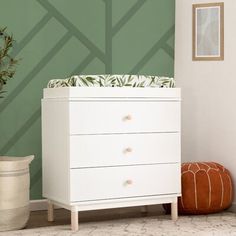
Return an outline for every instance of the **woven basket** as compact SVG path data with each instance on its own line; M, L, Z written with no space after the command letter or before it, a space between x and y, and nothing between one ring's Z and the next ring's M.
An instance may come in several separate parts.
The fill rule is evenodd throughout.
M29 218L29 189L30 185L29 170L29 165L34 158L34 156L20 157L12 157L2 156L0 159L0 231L4 231L20 229L25 227Z

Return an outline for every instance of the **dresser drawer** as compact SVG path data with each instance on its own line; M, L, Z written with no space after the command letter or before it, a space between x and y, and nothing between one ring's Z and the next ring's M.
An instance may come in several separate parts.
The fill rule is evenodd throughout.
M138 101L130 102L107 102L103 101L99 102L75 102L71 101L69 106L70 112L70 134L96 134L119 133L151 132L163 132L180 131L180 102L168 101L156 101L136 102Z
M127 134L105 135L78 135L70 137L70 168L89 167L107 166L128 165L143 164L166 163L180 162L180 133L153 133L151 134Z
M70 179L70 199L72 202L83 201L130 197L145 196L180 193L180 164L161 164L157 165L130 166L114 167L91 168L79 169L72 169Z

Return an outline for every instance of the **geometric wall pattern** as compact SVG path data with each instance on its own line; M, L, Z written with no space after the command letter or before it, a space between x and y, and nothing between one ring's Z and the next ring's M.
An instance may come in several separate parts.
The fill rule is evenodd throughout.
M35 154L36 157L31 166L31 199L41 199L42 186L41 177L41 115L40 100L42 96L42 90L46 85L49 79L65 77L74 74L108 74L112 73L123 74L141 74L173 76L174 44L174 0L69 0L1 0L0 27L8 26L8 32L12 32L16 41L12 55L22 58L14 78L6 87L7 92L5 98L0 100L0 155L22 155Z

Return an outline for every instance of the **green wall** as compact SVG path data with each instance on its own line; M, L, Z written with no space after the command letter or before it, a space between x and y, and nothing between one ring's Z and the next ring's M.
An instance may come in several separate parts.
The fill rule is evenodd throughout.
M42 90L46 85L49 79L65 77L72 74L93 74L116 73L144 74L173 76L174 38L174 0L0 0L0 27L8 26L8 32L12 32L17 42L15 49L12 53L22 60L19 65L14 79L5 87L8 92L5 98L0 100L0 155L15 155L22 156L35 153L36 158L31 166L31 199L41 199L42 188L41 173L41 147L40 100L42 96Z

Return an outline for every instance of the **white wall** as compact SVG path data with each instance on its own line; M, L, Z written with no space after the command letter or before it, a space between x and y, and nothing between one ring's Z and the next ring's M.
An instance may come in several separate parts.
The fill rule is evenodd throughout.
M182 88L182 95L183 99L182 108L182 129L183 133L182 140L182 157L183 161L214 161L222 164L231 171L235 184L236 182L236 0L221 0L225 5L225 61L209 62L192 61L192 3L217 2L216 0L176 0L176 16L175 77L177 81L177 85ZM236 204L236 196L233 203Z

